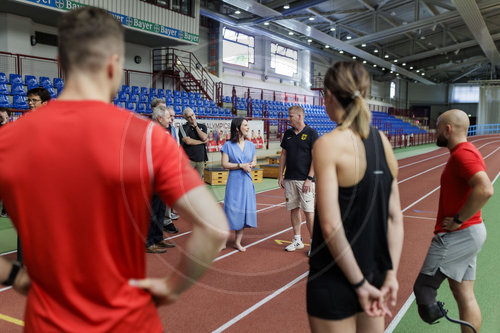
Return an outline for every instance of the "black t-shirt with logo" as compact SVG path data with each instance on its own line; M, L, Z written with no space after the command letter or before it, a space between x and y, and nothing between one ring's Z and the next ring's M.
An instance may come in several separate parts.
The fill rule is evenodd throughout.
M315 141L317 140L318 136L317 132L312 128L306 125L302 131L297 134L296 135L293 128L288 129L284 134L281 144L281 147L286 150L286 164L285 179L296 180L305 180L309 172L312 161L312 149Z
M182 124L183 130L179 130L179 138L181 145L184 149L188 157L192 161L197 162L208 161L207 155L206 144L192 145L188 145L183 142L182 139L184 136L182 132L184 131L186 137L198 140L202 141L201 140L195 128L187 123L183 125ZM197 123L198 127L205 133L207 133L207 128L205 124Z

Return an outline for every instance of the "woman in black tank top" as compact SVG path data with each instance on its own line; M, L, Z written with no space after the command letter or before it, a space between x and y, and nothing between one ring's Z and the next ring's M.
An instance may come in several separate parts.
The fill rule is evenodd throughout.
M397 181L397 163L387 138L375 128L370 128L371 114L364 99L369 91L370 82L368 74L361 64L354 62L340 62L333 65L325 75L324 92L326 111L330 118L338 124L336 129L320 138L315 144L313 152L316 180L316 199L317 204L310 261L310 269L307 287L307 308L312 332L354 332L359 331L384 332L384 315L390 315L389 305L395 305L398 287L396 276L403 240L403 228Z

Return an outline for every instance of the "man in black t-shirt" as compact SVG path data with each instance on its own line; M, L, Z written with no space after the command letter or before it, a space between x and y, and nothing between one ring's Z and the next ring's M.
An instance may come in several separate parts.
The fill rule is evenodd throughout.
M207 129L206 125L197 123L196 116L191 108L187 107L183 110L183 115L187 122L187 123L179 127L179 138L181 145L185 151L192 165L199 173L202 178L203 176L203 171L205 167L205 164L208 159L206 145L208 138Z
M294 233L294 238L291 244L284 249L287 251L293 251L304 248L301 235L301 217L300 210L303 210L306 218L306 222L311 238L313 229L314 215L314 172L312 158L312 152L313 144L319 136L315 130L304 123L305 113L302 107L298 106L289 107L289 123L292 128L288 129L284 134L281 144L282 151L280 158L280 162L279 185L285 189L286 205L291 215L291 222Z

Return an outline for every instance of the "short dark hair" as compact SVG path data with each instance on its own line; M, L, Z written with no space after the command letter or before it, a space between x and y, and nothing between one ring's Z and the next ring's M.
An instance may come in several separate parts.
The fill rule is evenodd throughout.
M29 90L28 89L27 96L34 95L40 97L42 103L49 101L51 98L50 92L45 88L41 87L37 87Z
M10 118L11 115L11 110L9 108L5 107L0 107L0 112L6 112Z
M241 126L243 122L244 121L248 119L241 117L237 117L239 118L234 118L231 122L230 137L230 141L234 143L238 142L239 138L239 134L241 130Z
M60 65L65 73L70 72L72 68L77 68L91 72L95 72L101 68L105 60L109 55L116 54L123 56L124 44L124 29L120 23L111 15L104 10L99 8L88 6L90 7L82 7L71 11L63 15L59 23L59 44L58 53Z

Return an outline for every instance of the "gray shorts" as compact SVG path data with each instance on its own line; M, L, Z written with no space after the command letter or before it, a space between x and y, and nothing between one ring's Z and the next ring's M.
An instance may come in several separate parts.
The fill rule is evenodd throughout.
M284 184L286 204L287 210L292 210L299 207L305 212L314 212L315 186L314 182L311 183L311 191L306 193L302 192L304 181L296 180L289 180L285 179Z
M479 253L486 239L486 229L484 223L480 223L458 231L437 234L433 238L420 273L432 276L436 273L438 269L446 276L458 282L475 280L477 254Z

